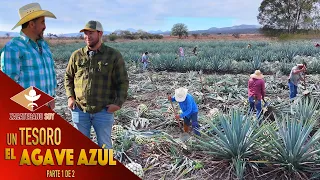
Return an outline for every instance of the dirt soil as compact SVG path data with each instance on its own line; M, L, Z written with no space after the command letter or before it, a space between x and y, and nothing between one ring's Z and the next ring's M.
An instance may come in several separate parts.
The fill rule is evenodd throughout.
M148 126L138 129L142 131L147 130L151 131L156 130L164 131L174 138L179 138L183 135L179 128L178 123L174 120L172 111L170 113L170 104L167 100L167 93L173 94L175 89L181 86L187 87L189 91L195 98L199 107L199 124L203 129L212 115L212 110L215 109L221 112L226 112L232 107L247 107L247 87L248 75L217 74L201 74L203 84L200 83L200 74L197 72L179 73L173 72L152 72L152 71L141 73L141 71L133 66L128 68L130 82L128 99L124 104L122 110L128 110L123 117L127 116L128 118L115 117L115 124L120 124L129 128L130 121L135 119L133 111L137 111L138 105L143 104L147 105L149 112L157 112L156 118L148 116L143 116L152 120ZM160 179L165 174L167 179L173 179L179 177L174 173L170 173L167 169L170 163L174 160L172 156L172 144L161 143L161 145L157 144L148 144L141 146L134 145L127 153L129 158L145 167L151 157L157 157L158 166L145 171L144 179ZM203 168L199 170L192 170L192 172L178 178L182 178L218 179L228 179L225 174L228 162L214 160L211 156L195 151L186 151L180 148L180 152L183 157L202 162ZM276 103L288 101L287 76L279 75L266 75L265 78L268 98L271 103ZM72 125L70 112L67 108L67 100L63 83L64 72L68 62L58 61L56 65L57 78L58 82L57 98L55 111ZM319 75L308 76L307 81L311 90L319 90L320 86L317 80ZM94 132L92 132L92 140L96 143L96 138ZM164 121L169 120L167 124L161 125ZM175 102L175 107L178 112L179 108Z

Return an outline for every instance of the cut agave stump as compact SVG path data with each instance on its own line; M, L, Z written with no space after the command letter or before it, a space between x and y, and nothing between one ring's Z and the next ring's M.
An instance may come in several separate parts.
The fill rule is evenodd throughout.
M275 121L274 113L275 115L276 113L276 108L272 107L274 106L269 105L268 107L267 105L267 111L263 114L264 118L264 120Z

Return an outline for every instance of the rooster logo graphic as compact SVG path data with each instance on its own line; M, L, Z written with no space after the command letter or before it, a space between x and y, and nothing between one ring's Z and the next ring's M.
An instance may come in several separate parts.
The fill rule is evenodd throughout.
M30 105L33 109L34 106L38 107L39 106L35 103L33 102L36 101L40 98L41 95L39 94L40 95L36 95L36 91L32 89L29 91L29 95L24 94L26 95L24 95L27 100L32 102L27 105L29 107Z
M32 86L30 86L30 87L24 90L12 97L10 99L15 102L27 109L31 111L35 111L43 106L44 106L54 99L54 98L45 93L37 88Z

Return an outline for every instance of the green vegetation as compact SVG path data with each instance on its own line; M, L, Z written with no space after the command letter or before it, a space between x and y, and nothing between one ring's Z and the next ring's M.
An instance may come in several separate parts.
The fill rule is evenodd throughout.
M186 36L187 38L188 34L188 29L186 25L182 23L176 23L178 24L174 24L171 30L171 35L175 36L179 36L180 39L182 36Z
M320 69L318 57L319 57L320 49L315 47L313 43L309 41L291 41L287 42L257 41L206 41L183 42L176 41L174 42L124 42L120 43L106 42L106 44L119 50L122 54L129 66L136 64L141 57L142 54L146 51L150 52L151 66L155 71L173 71L177 72L198 71L202 70L203 72L212 73L216 72L221 73L251 73L256 69L260 69L265 73L274 73L280 70L283 74L288 74L295 63L301 63L303 58L296 58L297 56L308 57L307 61L308 65L308 73L319 73ZM84 46L84 43L75 43L73 44L65 44L53 46L51 49L55 60L68 60L73 51ZM179 46L185 48L186 61L179 60L177 53ZM192 49L198 45L198 55L196 56L192 53ZM249 43L253 46L249 49L246 47Z

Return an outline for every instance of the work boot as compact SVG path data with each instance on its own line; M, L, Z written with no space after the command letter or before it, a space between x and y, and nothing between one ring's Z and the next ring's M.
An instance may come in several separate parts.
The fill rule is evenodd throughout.
M188 126L188 125L184 123L184 132L185 132L189 133L190 131L190 126Z

